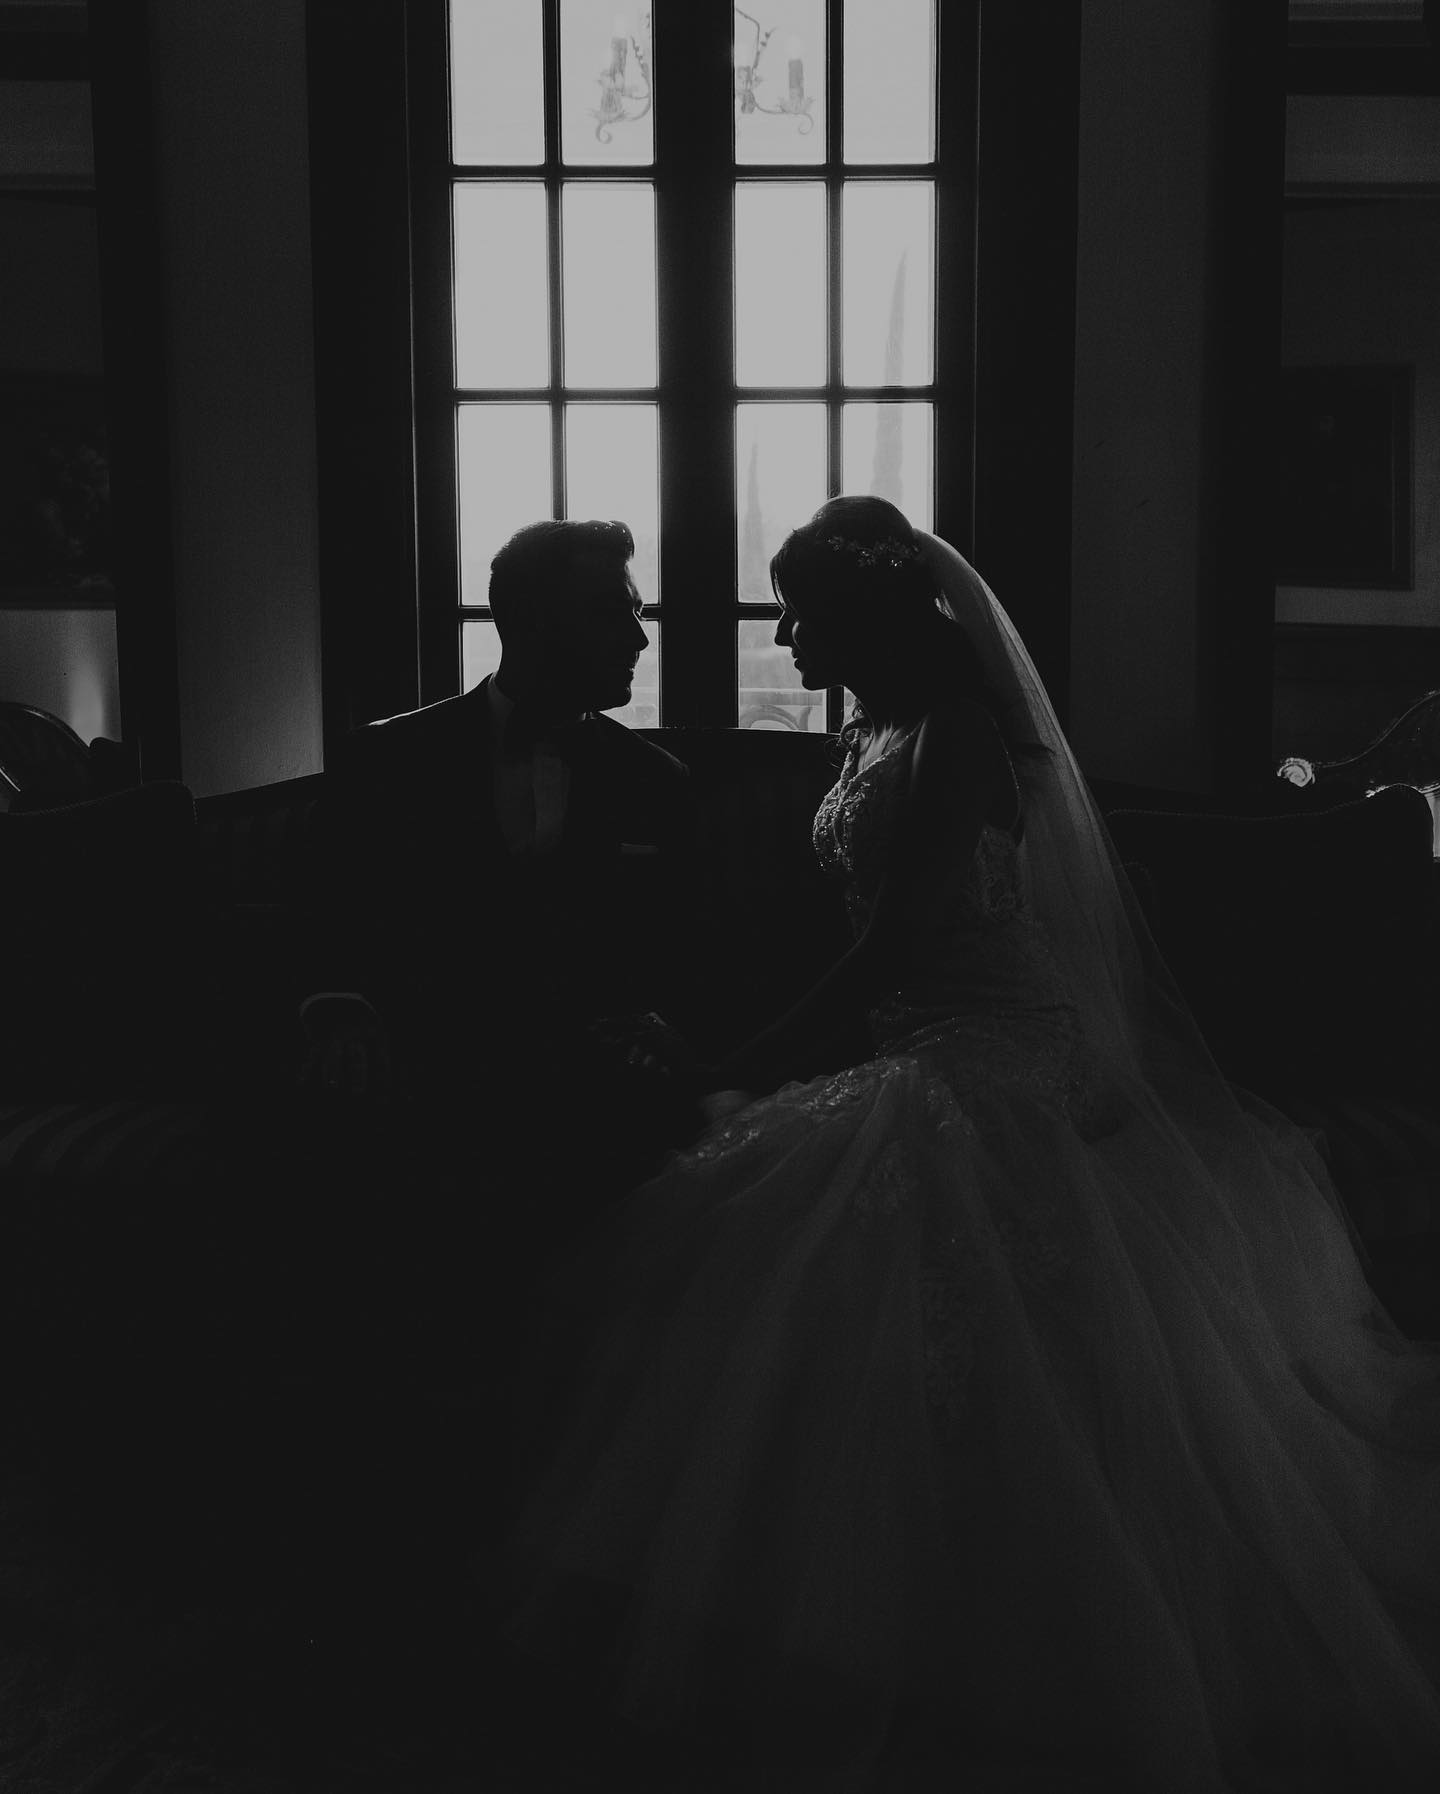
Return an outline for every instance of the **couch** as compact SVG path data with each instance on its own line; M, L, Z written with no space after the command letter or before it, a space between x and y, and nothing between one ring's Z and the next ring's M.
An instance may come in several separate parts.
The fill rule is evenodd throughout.
M297 1008L315 984L308 967L317 813L326 781L318 775L196 801L182 785L153 784L58 808L0 814L0 878L11 950L11 993L0 1055L0 1300L16 1353L102 1360L124 1340L158 1376L179 1332L227 1333L273 1371L309 1354L296 1345L300 1311L339 1298L345 1237L363 1222L344 1208L396 1141L370 1135L364 1114L292 1091L290 1078L304 1051ZM845 921L837 894L817 872L807 821L836 772L833 741L760 731L663 731L659 737L691 765L697 798L694 1014L708 1018L696 1046L716 1056L803 991L845 943ZM409 1159L393 1168L397 1186L415 1169ZM247 1287L265 1315L245 1313Z
M361 1771L365 1785L458 1786L495 1758L492 1718L474 1690L496 1686L482 1595L503 1437L472 1373L436 1379L438 1331L408 1359L393 1348L424 1317L425 1275L405 1285L393 1228L374 1231L386 1258L349 1300L357 1160L368 1148L356 1119L297 1131L285 1081L297 1047L294 1006L308 984L306 902L322 777L196 801L183 786L150 786L81 804L0 816L0 889L7 999L0 1039L0 1395L7 1630L0 1651L0 1717L7 1787L69 1742L87 1766L65 1784L127 1788L174 1770L189 1787L231 1750L284 1755L291 1734L317 1735L315 1786ZM1413 1334L1440 1335L1440 1143L1429 1015L1436 870L1410 792L1340 803L1324 815L1186 816L1141 807L1111 820L1140 903L1228 1068L1317 1134L1357 1220L1382 1297ZM820 736L670 732L662 739L693 768L699 812L698 994L718 1047L799 990L845 939L837 894L819 878L809 844L809 816L835 772L834 744ZM296 1329L311 1309L333 1324L333 1347ZM556 1698L548 1683L533 1713L550 1718ZM361 1365L360 1334L382 1337Z
M232 1250L255 1191L297 1173L291 1071L299 1050L295 1010L306 989L304 903L323 775L196 801L182 786L148 786L56 811L0 816L0 888L6 892L13 997L0 1073L0 1226L14 1303L33 1313L43 1286L51 1303L79 1253L104 1283L108 1266L147 1241L148 1263ZM1400 789L1314 811L1238 817L1119 807L1109 820L1142 909L1226 1072L1310 1130L1321 1145L1368 1249L1381 1292L1411 1332L1440 1336L1440 1051L1435 1038L1437 878L1426 802ZM649 731L692 767L698 806L697 1008L710 1018L701 1050L718 1053L802 990L846 939L838 894L819 877L809 845L809 819L838 762L831 738L764 731ZM344 1142L321 1129L305 1136L305 1178L314 1190L344 1178ZM128 1018L119 1032L78 1025L104 1009ZM202 1224L217 1204L234 1218L223 1240Z

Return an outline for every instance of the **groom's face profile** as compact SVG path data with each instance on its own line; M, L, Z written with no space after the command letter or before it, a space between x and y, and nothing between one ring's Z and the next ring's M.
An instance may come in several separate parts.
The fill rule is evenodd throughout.
M629 703L636 661L649 642L641 623L641 599L628 566L618 562L614 555L582 549L571 556L565 580L546 606L546 645L556 678L579 708L601 710L617 709Z

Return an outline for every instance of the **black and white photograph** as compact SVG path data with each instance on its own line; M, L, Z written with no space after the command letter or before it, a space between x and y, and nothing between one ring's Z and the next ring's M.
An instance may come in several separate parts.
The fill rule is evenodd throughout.
M0 1794L1431 1794L1440 1770L1440 0L60 0L0 2Z

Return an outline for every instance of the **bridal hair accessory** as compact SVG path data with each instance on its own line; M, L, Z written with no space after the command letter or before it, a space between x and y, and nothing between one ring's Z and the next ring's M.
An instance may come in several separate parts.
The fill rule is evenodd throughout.
M920 550L917 544L907 543L895 538L884 538L872 544L865 544L837 535L824 538L824 545L832 550L852 555L862 567L870 568L883 564L893 569L919 558Z

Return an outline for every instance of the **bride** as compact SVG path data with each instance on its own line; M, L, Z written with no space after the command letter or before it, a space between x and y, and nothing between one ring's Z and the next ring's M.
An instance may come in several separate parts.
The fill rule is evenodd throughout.
M1306 1139L1222 1079L1136 913L1099 818L1028 656L992 593L960 554L876 498L839 498L790 536L772 563L781 626L807 687L844 684L856 694L842 771L815 818L816 852L844 888L855 944L815 991L732 1060L705 1134L600 1222L550 1288L546 1339L566 1339L569 1386L509 1544L508 1639L523 1659L588 1662L631 1724L689 1738L719 1786L755 1789L1097 1787L1177 1794L1427 1788L1440 1764L1440 1356L1401 1337L1365 1283L1337 1197ZM873 1056L835 1075L808 1077L831 1017L848 1001L868 1012Z

